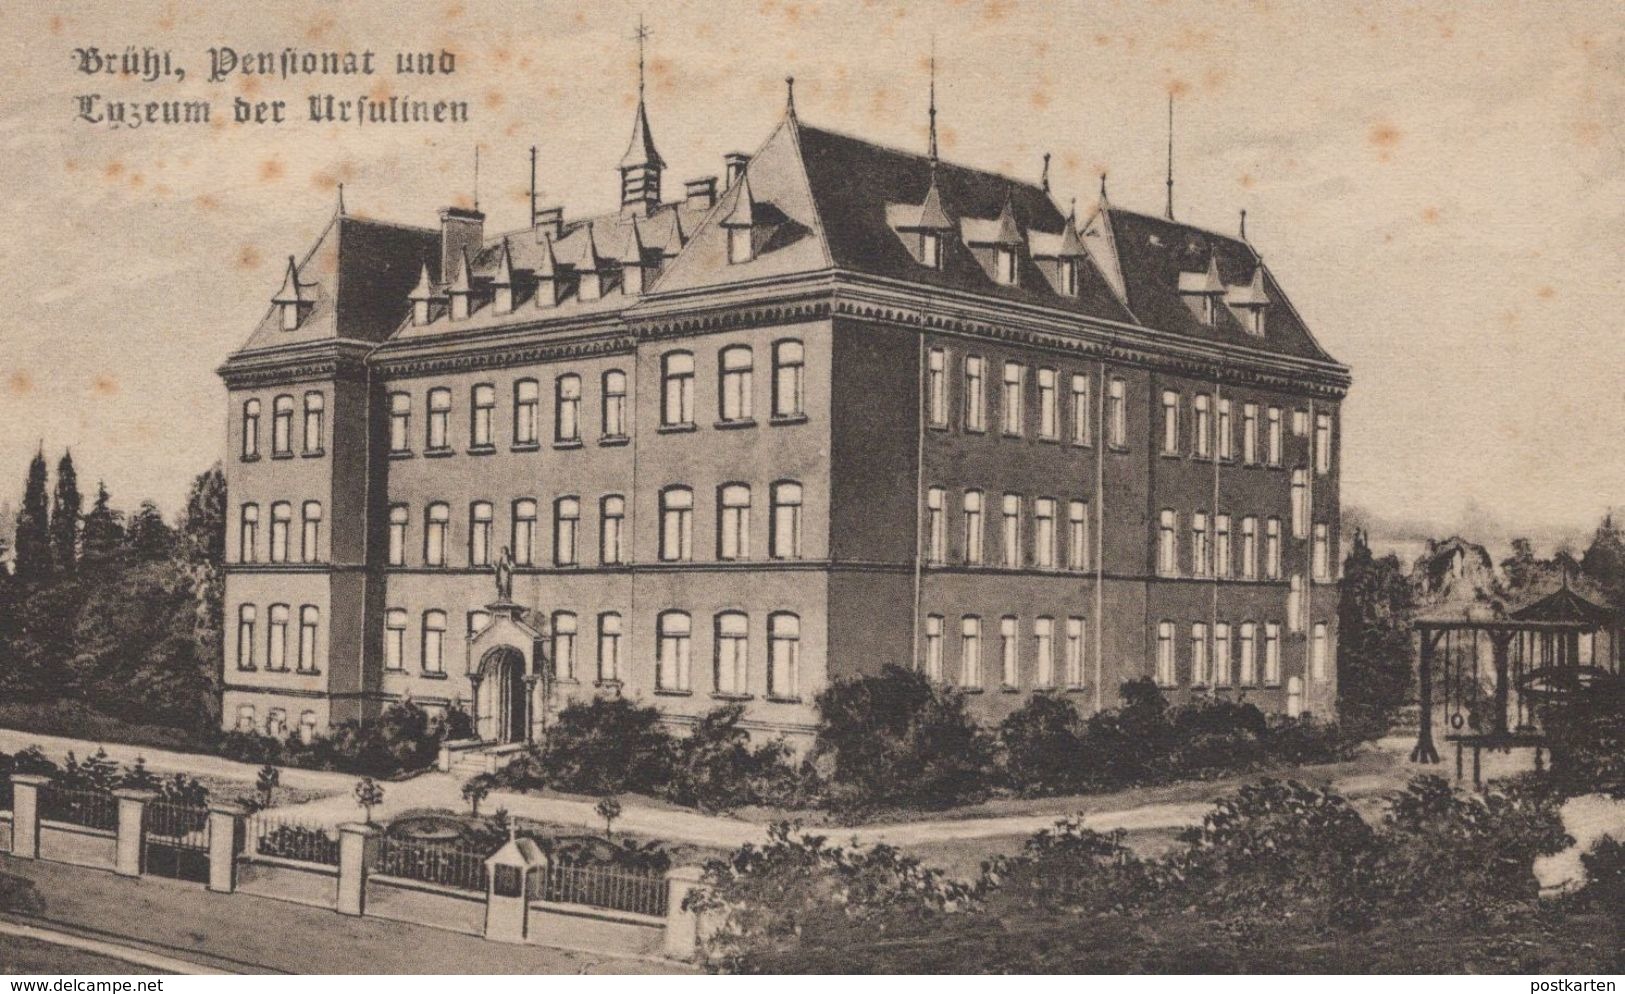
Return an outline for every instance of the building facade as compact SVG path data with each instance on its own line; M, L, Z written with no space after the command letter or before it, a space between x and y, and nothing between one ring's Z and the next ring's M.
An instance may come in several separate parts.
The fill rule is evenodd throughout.
M482 738L499 743L532 738L569 699L615 693L654 703L677 725L738 700L753 731L803 737L815 727L814 695L833 680L901 663L968 691L976 714L993 722L1035 693L1071 694L1085 710L1114 706L1121 681L1152 676L1175 701L1207 695L1253 700L1268 710L1326 712L1334 703L1340 406L1350 375L1320 348L1250 243L1101 202L1080 226L1038 185L868 143L785 117L754 155L725 155L726 176L688 182L682 197L663 197L663 164L641 102L621 172L621 208L590 218L534 209L531 227L494 236L478 211L446 208L437 227L403 226L337 214L303 260L293 258L263 320L227 362L230 522L224 723L277 734L314 733L400 700L471 706Z

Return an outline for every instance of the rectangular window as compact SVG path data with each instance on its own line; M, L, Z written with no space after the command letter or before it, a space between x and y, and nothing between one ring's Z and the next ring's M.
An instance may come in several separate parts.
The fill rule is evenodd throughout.
M1056 517L1056 502L1050 498L1038 498L1034 505L1033 565L1039 568L1046 569L1055 568Z
M623 562L623 535L625 515L625 499L618 495L608 495L601 500L600 545L600 557L603 565L615 565Z
M983 494L979 491L972 490L965 493L963 502L964 522L964 557L967 564L976 565L981 564L984 558L983 549L984 524L983 519Z
M660 690L683 692L690 690L691 656L691 623L689 615L681 612L669 611L660 615L657 624L658 651L657 660L656 687Z
M1271 580L1279 580L1282 573L1281 538L1281 524L1279 518L1271 517L1266 521L1265 564L1265 578Z
M694 361L691 352L673 352L665 355L662 360L662 424L666 427L686 427L693 425L694 411Z
M410 451L410 421L411 399L408 393L397 392L390 395L389 405L390 413L390 448L392 453L405 453Z
M692 559L692 513L693 501L692 492L686 488L669 488L661 493L661 529L660 558L664 561L688 561Z
M1265 625L1264 657L1264 681L1266 686L1277 687L1281 684L1280 625L1271 621Z
M442 611L432 610L424 613L423 620L421 665L423 673L438 674L444 672L444 647L446 627L446 614Z
M1087 570L1089 562L1088 504L1082 501L1069 501L1067 535L1067 568L1076 571Z
M1003 566L1007 568L1018 568L1022 566L1021 529L1021 513L1022 499L1020 495L1012 494L1005 494L1002 501L1001 552Z
M317 671L317 635L319 624L319 609L308 605L301 608L300 621L299 654L297 663L299 671L308 673Z
M720 386L719 395L719 418L726 422L737 422L750 420L753 416L753 351L747 346L733 346L722 350L719 359Z
M1015 285L1017 281L1016 262L1016 253L1012 248L1000 246L995 248L995 262L996 278L999 283L1006 285Z
M1158 530L1157 565L1159 574L1166 576L1173 576L1178 574L1177 539L1177 514L1173 510L1165 509L1160 513Z
M1258 420L1258 409L1256 404L1248 403L1243 405L1241 446L1242 450L1242 460L1245 465L1256 465L1258 461L1257 436Z
M1120 378L1113 378L1109 385L1107 418L1108 422L1108 438L1110 446L1120 449L1127 447L1127 425L1126 382Z
M241 670L255 670L255 653L257 608L253 605L243 604L239 609L238 641L237 646L237 667Z
M1199 458L1211 458L1212 451L1211 398L1206 394L1198 394L1193 398L1194 418L1193 454Z
M1210 559L1210 552L1208 544L1208 520L1205 512L1198 511L1192 515L1191 574L1199 577L1209 575Z
M573 373L557 377L555 388L555 444L572 444L580 441L581 378Z
M1173 391L1165 391L1162 396L1163 427L1162 442L1162 454L1167 455L1179 455L1179 395Z
M927 492L926 539L926 560L931 563L941 563L945 561L946 554L945 513L945 490L940 487L930 487Z
M493 429L496 394L494 386L487 384L479 384L473 388L471 402L471 415L470 448L475 449L488 449L492 447L494 435Z
M618 439L626 437L626 416L627 388L626 375L617 369L604 373L602 380L602 436L606 439Z
M1205 623L1198 622L1191 625L1191 685L1195 687L1206 686L1209 680L1208 663L1208 654L1209 648L1207 627Z
M799 679L800 619L796 615L782 612L770 615L768 628L769 648L767 696L777 700L797 700L800 694Z
M1218 401L1216 426L1217 440L1217 454L1219 459L1228 461L1234 458L1234 436L1232 418L1232 401L1227 398L1222 398Z
M969 355L965 357L964 370L964 428L969 431L980 432L985 430L985 382L984 361L981 356Z
M308 392L304 399L304 427L303 452L308 455L323 452L325 396L319 392Z
M1256 517L1249 516L1242 518L1241 529L1241 576L1245 579L1252 580L1258 578L1258 541Z
M717 557L722 560L750 559L750 526L751 492L748 486L741 484L730 484L719 488L718 501L719 526Z
M1327 679L1329 654L1329 638L1328 625L1324 622L1316 622L1313 627L1311 643L1311 677L1318 682L1323 682Z
M1045 616L1034 620L1033 643L1034 647L1036 671L1035 684L1039 687L1051 687L1055 685L1054 620Z
M1331 560L1329 543L1328 526L1324 523L1316 523L1313 527L1312 557L1314 578L1319 581L1328 581L1331 577Z
M1019 686L1019 654L1018 623L1015 617L1007 616L1001 619L1000 627L1001 675L1001 686L1005 688L1015 688Z
M447 533L449 522L449 507L443 503L435 503L428 507L425 520L425 564L429 566L446 566L446 557Z
M1305 409L1299 408L1293 410L1292 423L1292 432L1295 437L1302 438L1308 435L1309 427L1308 413Z
M928 352L927 390L929 421L932 426L942 427L947 425L948 417L948 402L946 381L947 375L947 352L940 348L933 348Z
M490 503L481 501L472 503L470 511L469 554L469 565L473 567L489 566L491 562L491 533L493 517L493 509Z
M1289 577L1289 586L1287 606L1287 622L1288 630L1295 633L1303 631L1304 624L1303 615L1303 577L1299 574L1294 574Z
M1256 626L1252 621L1241 624L1239 635L1238 650L1239 673L1237 682L1239 686L1248 687L1256 685L1257 680L1256 637Z
M943 675L943 632L944 618L939 615L929 615L925 620L924 661L924 671L927 679L933 682L941 682Z
M270 608L268 634L267 669L274 671L285 671L287 667L287 644L289 617L289 608L285 605L274 605Z
M516 565L527 566L534 564L535 548L535 537L537 522L537 504L535 500L526 498L515 501L513 505L512 519L511 551Z
M1073 374L1071 378L1071 438L1073 445L1088 446L1092 444L1091 421L1092 421L1090 379L1086 374Z
M973 616L967 616L962 619L961 650L961 687L974 689L982 687L981 642L981 633L980 618Z
M1040 369L1037 374L1039 409L1039 437L1048 440L1053 440L1059 438L1059 419L1056 371L1052 369Z
M805 356L803 343L798 340L785 340L774 344L773 414L775 418L798 418L805 415Z
M1316 472L1321 475L1325 475L1330 472L1332 451L1331 445L1332 427L1330 415L1320 414L1316 416L1315 439L1315 462Z
M1308 537L1308 521L1310 509L1307 472L1301 468L1292 470L1291 489L1292 534L1295 539L1303 539Z
M802 557L802 518L803 492L801 484L793 481L781 481L773 484L770 493L770 557L776 559L798 559Z
M714 682L717 693L728 695L742 695L748 692L749 647L747 615L730 611L716 617L714 672Z
M573 682L577 681L576 659L577 619L575 614L568 612L554 612L551 621L551 647L555 679L564 682Z
M618 682L620 678L620 669L622 630L622 618L618 613L609 612L600 615L598 625L598 681L606 683Z
M1272 467L1279 467L1282 463L1282 425L1281 421L1282 413L1280 408L1272 406L1267 409L1266 440L1266 456L1267 464Z
M1223 514L1215 516L1214 531L1214 575L1221 578L1227 578L1232 574L1233 562L1232 554L1231 517Z
M578 562L578 544L580 520L580 503L578 498L571 496L559 498L555 503L555 524L554 565L559 566L575 566Z
M1214 626L1213 669L1214 683L1215 687L1226 687L1230 685L1232 674L1231 656L1232 648L1230 624L1221 622Z
M407 624L407 611L398 608L387 610L384 638L384 666L386 670L397 671L403 670L405 665L404 648Z
M1020 436L1024 429L1024 391L1025 369L1022 364L1014 362L1006 362L1003 367L1002 392L1002 407L1001 430L1005 435Z
M1084 679L1086 623L1082 617L1072 617L1067 620L1065 658L1065 681L1067 686L1075 688L1083 686Z
M451 390L443 388L435 388L428 393L428 416L426 440L426 448L435 451L444 451L449 449L449 422L452 403Z
M1155 679L1158 686L1167 688L1177 686L1177 679L1175 653L1175 625L1169 621L1163 621L1158 624L1155 672Z
M539 398L539 385L535 379L522 379L516 382L514 390L514 418L513 443L517 446L532 446L538 444Z

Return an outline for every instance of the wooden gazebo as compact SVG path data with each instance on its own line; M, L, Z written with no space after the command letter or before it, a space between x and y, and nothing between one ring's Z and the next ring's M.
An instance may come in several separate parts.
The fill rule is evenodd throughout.
M1420 616L1413 625L1419 638L1420 726L1418 740L1410 755L1412 762L1431 764L1440 762L1433 735L1435 672L1445 726L1445 740L1456 744L1456 777L1463 777L1464 750L1472 750L1474 784L1481 783L1481 750L1533 746L1538 769L1546 743L1539 706L1582 691L1604 677L1620 673L1622 619L1617 612L1588 600L1569 587L1566 578L1561 589L1510 613L1496 606L1476 604L1461 612Z

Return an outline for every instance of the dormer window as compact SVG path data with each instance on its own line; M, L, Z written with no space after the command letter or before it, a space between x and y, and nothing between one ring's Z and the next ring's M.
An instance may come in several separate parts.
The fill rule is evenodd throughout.
M583 301L594 301L600 299L602 295L602 279L600 273L594 269L580 273L579 292L579 298Z
M996 280L1003 285L1015 285L1017 281L1016 260L1016 253L1013 247L999 246L995 250L995 264Z
M431 316L431 304L434 298L434 294L426 263L421 267L419 281L409 295L409 299L412 305L412 323L419 326L429 324Z
M753 259L752 232L749 227L729 227L728 232L728 256L730 264L749 262Z
M282 330L287 331L296 330L314 305L314 301L307 299L304 291L309 285L300 283L295 259L290 255L283 285L271 302L279 309L280 325Z
M1178 289L1194 317L1206 327L1214 327L1217 317L1217 301L1225 295L1226 288L1219 276L1216 253L1210 256L1209 264L1204 272L1180 272L1178 278Z
M920 256L922 264L932 269L940 270L942 266L942 245L940 236L934 232L922 232L921 237L921 245Z
M1245 329L1253 336L1263 338L1266 333L1266 313L1270 305L1270 298L1265 287L1263 265L1259 264L1255 269L1253 278L1248 285L1230 288L1227 301Z
M603 295L603 272L607 264L599 253L596 242L593 225L589 223L585 228L584 241L581 255L576 264L578 275L578 283L577 294L580 301L598 301Z
M1059 261L1059 290L1063 295L1076 296L1078 292L1078 261L1074 258L1064 258Z

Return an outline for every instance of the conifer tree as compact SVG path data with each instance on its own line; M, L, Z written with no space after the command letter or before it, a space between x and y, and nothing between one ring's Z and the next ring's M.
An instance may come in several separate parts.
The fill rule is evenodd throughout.
M81 560L87 564L103 564L117 558L125 542L125 532L122 513L112 508L110 502L110 495L104 483L99 481L97 493L91 509L84 517L81 544Z
M77 486L77 476L70 451L66 451L58 464L50 529L50 538L53 562L60 575L71 576L76 572L79 555L78 549L80 520L82 512L82 497Z
M25 584L36 584L47 580L52 572L51 538L50 534L46 463L41 450L30 463L23 503L16 520L15 551L15 572L19 581Z

